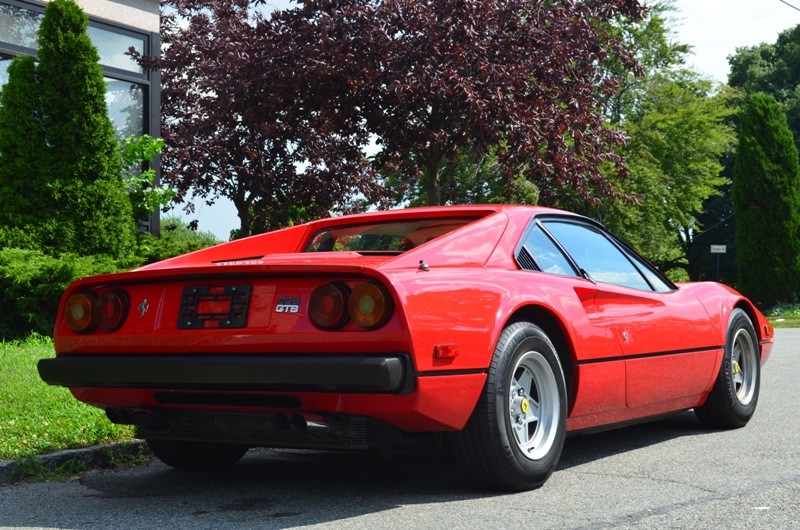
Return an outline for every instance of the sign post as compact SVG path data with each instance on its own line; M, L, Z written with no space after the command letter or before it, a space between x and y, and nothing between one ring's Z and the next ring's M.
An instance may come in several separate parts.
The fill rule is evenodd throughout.
M719 271L720 265L720 255L726 253L727 249L726 245L710 245L710 251L712 254L716 254L717 259L716 262L716 278L718 282L720 279L720 275Z

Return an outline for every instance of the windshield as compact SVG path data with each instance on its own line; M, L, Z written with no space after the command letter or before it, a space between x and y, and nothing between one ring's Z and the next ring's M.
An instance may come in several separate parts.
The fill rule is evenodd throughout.
M304 252L351 251L365 253L385 253L398 254L414 248L471 222L478 217L452 218L418 219L333 227L318 231L305 248Z

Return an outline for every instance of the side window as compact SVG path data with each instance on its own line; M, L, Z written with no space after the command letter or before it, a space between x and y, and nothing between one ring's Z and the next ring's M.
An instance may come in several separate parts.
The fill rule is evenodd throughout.
M520 254L527 253L526 258L533 258L534 264L528 264L525 258L518 257L520 264L523 268L533 268L529 265L535 265L541 271L554 274L577 276L577 273L559 248L541 228L539 225L535 225L528 234L521 250Z
M544 224L547 229L559 242L577 264L581 268L595 281L609 283L644 290L652 291L651 287L640 273L622 251L598 230L587 226L573 223L554 221L546 221Z
M629 252L627 254L630 259L634 261L639 269L656 291L661 292L669 292L673 290L673 287L667 284L660 276L655 273L649 264L648 264L636 255Z

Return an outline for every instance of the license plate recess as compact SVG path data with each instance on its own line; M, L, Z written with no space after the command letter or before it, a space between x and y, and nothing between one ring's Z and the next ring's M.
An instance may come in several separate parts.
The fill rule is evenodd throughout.
M251 285L227 285L223 286L191 286L183 288L178 323L178 329L235 328L243 328L246 324L251 289Z

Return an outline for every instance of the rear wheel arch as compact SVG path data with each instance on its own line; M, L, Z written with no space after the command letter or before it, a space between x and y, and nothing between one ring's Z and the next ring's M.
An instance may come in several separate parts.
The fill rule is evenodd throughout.
M562 368L566 386L569 411L574 401L577 385L576 358L573 346L564 324L553 312L541 306L529 305L517 309L509 318L500 331L517 322L528 322L541 328L551 341L558 355Z
M506 324L499 337L481 396L464 429L450 434L454 455L467 475L481 485L506 491L522 491L540 487L549 477L557 465L562 449L566 430L567 400L566 386L560 359L552 342L541 327L524 319Z

